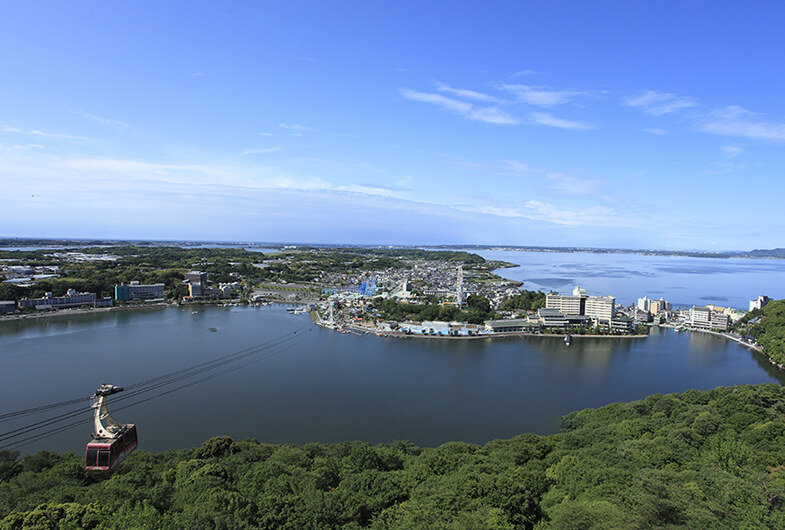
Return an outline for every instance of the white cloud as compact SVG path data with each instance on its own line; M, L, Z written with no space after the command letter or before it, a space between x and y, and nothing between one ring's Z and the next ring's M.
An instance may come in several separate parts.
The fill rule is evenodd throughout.
M587 130L594 128L591 124L559 118L547 113L541 113L537 112L531 114L531 118L534 123L541 125L577 131Z
M311 132L316 130L314 128L298 124L288 124L282 123L278 126L283 129L301 133L304 132Z
M241 155L244 156L256 154L263 154L272 153L280 150L280 147L274 146L276 147L265 148L251 149L247 149L241 152Z
M742 107L733 105L713 112L698 123L698 129L704 132L720 135L775 141L780 142L785 141L785 123L758 120L757 115Z
M44 145L38 144L27 144L23 145L14 145L13 148L16 149L20 150L39 149L44 149L45 147Z
M501 125L512 125L520 123L521 121L504 111L495 107L484 107L482 108L475 108L467 114L467 117L472 120Z
M511 160L498 160L502 165L503 169L513 173L520 174L529 174L534 173L538 171L527 164L519 161Z
M519 123L519 120L506 112L496 107L475 107L473 104L444 96L440 94L420 92L404 88L398 89L402 97L414 101L433 104L439 107L443 110L455 113L471 120L500 125L510 125Z
M565 195L593 195L597 193L602 185L602 183L594 180L582 179L563 173L558 172L548 173L547 178L549 182L549 188L553 191Z
M85 141L89 138L61 133L52 133L35 129L27 131L14 127L6 126L2 128L2 132L22 134L32 136L43 137L75 141Z
M471 90L454 88L440 82L436 81L434 83L439 91L446 92L462 98L491 103L501 103L501 100L495 97Z
M536 71L529 69L525 69L516 72L509 77L514 78L527 76L536 74Z
M638 96L629 98L624 101L625 105L640 108L646 112L655 116L658 116L696 106L696 102L692 98L686 97L680 97L674 94L648 90L644 90L642 94Z
M740 147L731 145L726 145L721 148L724 154L728 158L733 158L743 153L744 149Z
M549 107L566 103L576 97L589 94L585 91L563 90L554 90L547 87L523 85L517 84L498 84L497 88L513 93L519 101L529 104L544 107Z
M404 88L398 89L402 97L414 101L428 103L436 105L445 110L462 114L468 113L472 108L472 104L446 97L439 94L420 92Z
M100 116L88 113L80 112L79 114L88 119L107 125L117 128L127 128L131 126L127 123L119 120L107 118Z
M643 131L649 133L649 134L658 135L668 135L669 133L670 132L664 129L654 128L647 128Z

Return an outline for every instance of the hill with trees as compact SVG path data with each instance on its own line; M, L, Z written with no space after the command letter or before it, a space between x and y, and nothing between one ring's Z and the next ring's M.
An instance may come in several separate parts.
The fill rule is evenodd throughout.
M9 451L0 452L0 529L47 528L477 528L785 528L785 391L780 385L768 384L650 396L643 400L575 412L563 417L561 433L549 436L526 434L481 445L453 442L434 448L420 448L406 441L373 446L363 442L272 446L252 440L234 441L227 437L211 438L200 447L153 454L137 450L114 473L85 472L80 455L43 452L21 458Z

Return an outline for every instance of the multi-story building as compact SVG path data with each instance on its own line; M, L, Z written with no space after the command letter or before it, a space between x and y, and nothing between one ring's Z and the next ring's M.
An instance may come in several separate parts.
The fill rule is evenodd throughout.
M192 284L194 283L198 283L203 285L207 285L207 272L192 271L185 274L185 280Z
M586 298L585 307L585 315L597 323L605 323L609 325L615 314L615 298L612 296L606 296L602 297L598 296L591 296Z
M712 312L710 308L706 307L693 306L689 311L689 323L694 327L705 329L711 329L711 316Z
M647 298L648 297L642 297L644 298L639 298L636 305L636 308L641 311L649 312L650 310L650 306L652 301Z
M18 301L19 309L28 308L34 308L38 310L47 310L74 307L78 307L84 305L95 305L96 299L96 294L92 293L78 293L70 288L65 296L57 297L52 296L52 293L46 293L45 297L32 299L24 298Z
M137 281L133 281L128 284L115 285L115 300L120 301L161 300L165 299L164 289L165 285L163 283L149 284L141 284Z
M16 302L12 301L0 301L0 314L2 314L12 312L16 309Z
M693 306L690 310L690 323L693 327L701 329L711 329L725 331L729 330L730 316L723 312L715 311L708 307L699 307Z
M573 291L573 295L561 295L554 293L550 293L546 295L546 309L555 309L559 311L564 315L585 315L585 302L587 298L587 291L576 286Z
M759 295L756 300L749 301L749 311L758 310L756 309L761 309L770 301L770 297L763 295Z

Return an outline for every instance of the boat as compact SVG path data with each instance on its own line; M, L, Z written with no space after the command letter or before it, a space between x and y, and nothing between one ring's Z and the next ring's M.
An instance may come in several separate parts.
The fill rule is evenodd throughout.
M564 339L565 344L568 346L571 344L571 334L567 333Z

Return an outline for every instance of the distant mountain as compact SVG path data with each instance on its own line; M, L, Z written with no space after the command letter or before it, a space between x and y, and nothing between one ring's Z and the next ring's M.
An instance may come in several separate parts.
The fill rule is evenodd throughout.
M758 258L768 258L785 259L785 248L776 248L774 249L756 249L751 251L745 252L738 254L743 257Z

